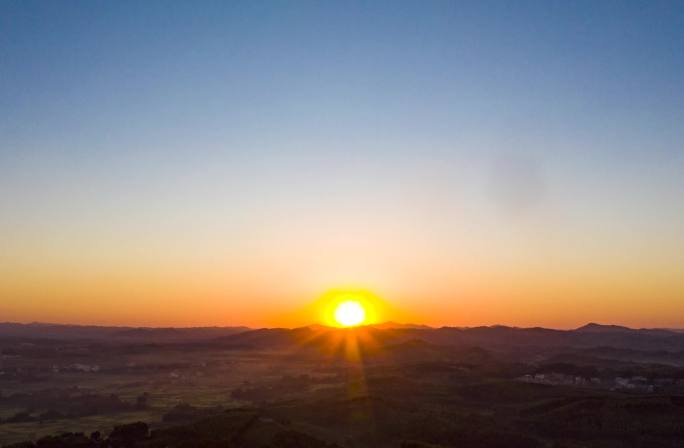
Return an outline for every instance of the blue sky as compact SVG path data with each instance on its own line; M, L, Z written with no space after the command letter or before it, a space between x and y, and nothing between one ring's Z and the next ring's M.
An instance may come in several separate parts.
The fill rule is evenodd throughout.
M572 272L575 282L593 285L599 265L615 280L643 273L625 304L660 296L665 311L681 298L684 239L684 5L680 2L147 2L5 1L0 4L0 213L6 278L14 278L0 292L14 301L30 298L36 306L87 307L88 295L75 283L64 286L64 266L87 280L120 271L135 258L142 279L154 272L171 279L187 263L240 279L240 266L251 263L263 273L235 290L257 290L274 279L287 284L279 291L264 290L258 295L285 304L347 282L378 290L412 309L419 297L430 297L436 309L447 303L482 300L505 309L506 293L481 290L478 278L508 278L512 266L529 266L528 273L561 280L562 272ZM608 285L580 290L575 299L595 304ZM521 285L520 292L544 304L560 287L534 292ZM19 319L29 319L34 310L16 304L3 311ZM636 321L643 309L635 305L622 319ZM530 316L562 326L562 317ZM34 290L35 282L64 295ZM665 312L647 318L666 324ZM468 323L496 318L477 314ZM138 300L147 301L147 292L138 290ZM84 319L76 311L63 317Z

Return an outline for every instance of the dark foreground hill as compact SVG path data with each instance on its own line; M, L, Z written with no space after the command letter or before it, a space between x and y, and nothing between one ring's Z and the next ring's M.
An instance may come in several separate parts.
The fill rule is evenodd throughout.
M645 397L593 393L499 380L476 383L455 384L438 380L439 375L430 374L426 383L424 372L398 376L396 371L370 380L367 394L352 396L330 393L280 401L276 396L258 408L233 409L195 418L187 414L185 422L158 426L151 430L147 423L141 422L117 426L108 434L65 433L10 445L5 448L331 448L341 447L408 448L568 448L681 447L684 439L684 398L663 396Z
M684 355L681 332L662 330L637 330L593 324L576 330L507 327L429 328L393 324L344 330L315 326L292 329L261 329L222 334L222 329L162 329L56 328L31 325L31 338L0 337L0 445L30 448L173 448L210 447L258 448L319 447L370 448L682 448L684 441ZM51 331L65 331L70 337L48 338Z
M183 425L173 426L151 431L146 423L140 422L118 426L106 437L97 432L93 433L88 436L82 433L69 433L41 438L35 442L24 442L6 446L8 448L164 448L209 448L230 447L253 448L333 448L337 445L327 443L307 434L288 427L270 418L266 418L252 410L232 410Z

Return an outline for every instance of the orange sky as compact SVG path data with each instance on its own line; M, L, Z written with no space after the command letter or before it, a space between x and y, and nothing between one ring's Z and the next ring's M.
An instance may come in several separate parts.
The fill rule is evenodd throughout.
M501 250L490 253L477 253L466 243L450 252L447 248L421 242L411 250L392 250L393 241L374 240L336 246L309 234L311 245L298 250L281 243L272 255L268 250L256 250L237 260L230 256L230 248L208 247L200 254L196 240L183 250L160 250L154 243L154 236L142 247L82 248L51 253L41 246L30 256L18 252L3 260L0 282L0 320L162 326L236 325L261 326L300 326L321 320L311 306L330 289L367 289L389 304L380 311L379 320L462 326L501 324L524 326L574 327L592 321L642 326L684 327L680 298L684 290L680 265L673 263L645 264L642 259L627 257L610 260L597 256L590 262L561 257L548 248L544 255Z

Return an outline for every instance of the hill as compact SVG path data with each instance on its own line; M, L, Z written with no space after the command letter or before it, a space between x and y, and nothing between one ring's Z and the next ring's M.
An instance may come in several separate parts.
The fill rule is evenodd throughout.
M466 328L446 327L438 328L406 326L371 326L348 329L343 329L320 326L313 326L290 329L285 328L252 330L219 338L215 342L230 346L259 349L291 347L324 349L325 347L338 346L346 338L352 337L362 341L369 350L413 340L441 346L480 347L493 350L536 349L563 347L585 348L600 347L611 347L621 349L679 351L684 350L684 334L666 330L653 329L649 330L612 326L605 328L596 324L591 324L575 330L559 330L536 327L530 328L522 328L502 326L486 326Z
M7 338L74 340L97 340L114 338L126 341L139 341L150 342L162 340L166 341L177 340L192 340L211 339L247 331L248 327L197 327L175 328L101 326L69 325L45 323L0 323L0 338Z

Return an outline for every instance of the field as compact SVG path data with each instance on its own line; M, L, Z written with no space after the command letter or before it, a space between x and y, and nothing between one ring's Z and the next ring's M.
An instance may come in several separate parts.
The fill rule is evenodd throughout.
M429 446L478 447L675 447L684 442L684 370L672 352L562 345L536 346L524 342L520 330L501 338L501 328L461 335L469 344L447 343L443 330L360 330L353 332L326 329L249 331L228 337L197 340L25 339L2 339L2 367L0 371L0 444L7 445L65 433L83 433L56 440L56 446L254 446L425 447ZM471 346L476 336L486 348ZM355 357L346 345L354 339ZM115 441L128 431L128 442ZM644 347L654 342L640 339ZM680 344L668 335L669 344Z

